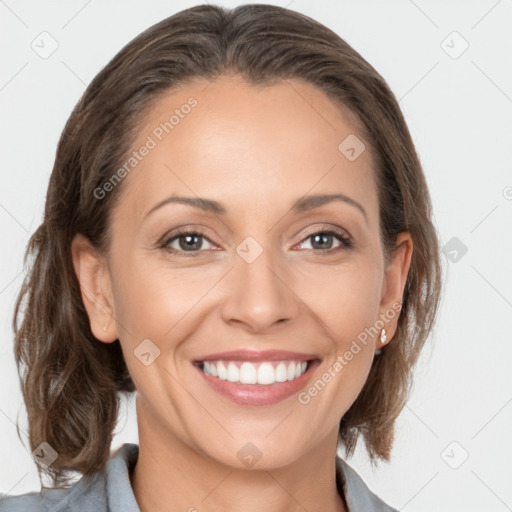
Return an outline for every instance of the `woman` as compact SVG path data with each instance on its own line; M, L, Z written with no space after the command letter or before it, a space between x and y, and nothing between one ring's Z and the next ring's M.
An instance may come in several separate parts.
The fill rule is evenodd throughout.
M40 473L52 478L52 488L0 500L2 510L228 510L291 510L364 511L394 510L370 491L354 470L336 452L340 447L349 458L361 436L372 460L389 460L395 421L406 401L415 362L435 322L441 285L437 235L431 219L431 202L421 166L397 101L381 76L339 36L307 16L271 5L247 5L231 10L205 4L180 12L146 30L121 50L91 83L63 129L48 190L44 220L28 244L33 263L19 296L15 316L15 354L28 413L30 443ZM119 392L135 392L140 444L127 443L114 453L109 450L119 408ZM84 478L69 486L71 471L80 472Z

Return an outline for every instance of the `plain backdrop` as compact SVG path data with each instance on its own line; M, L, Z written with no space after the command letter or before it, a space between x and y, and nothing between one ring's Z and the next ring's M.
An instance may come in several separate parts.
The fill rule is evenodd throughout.
M499 512L512 509L512 390L510 365L512 360L512 78L510 61L512 42L512 3L506 0L454 1L395 0L391 1L277 0L273 3L305 13L334 30L366 58L385 78L400 101L422 162L433 199L436 225L444 248L445 288L437 327L419 364L413 393L398 422L396 439L391 462L372 469L361 446L350 462L374 492L401 511L474 511ZM0 0L1 65L0 70L0 117L1 121L0 200L1 257L0 270L0 492L18 494L40 489L36 468L25 437L26 417L14 361L11 322L14 300L21 284L24 247L41 220L44 198L58 139L71 110L93 77L128 41L155 22L200 2L184 1L108 1L104 0L28 1ZM125 403L112 448L138 440L133 399ZM33 49L38 37L46 37L48 56ZM16 434L15 421L21 422L23 444ZM245 2L227 1L218 5L235 6Z

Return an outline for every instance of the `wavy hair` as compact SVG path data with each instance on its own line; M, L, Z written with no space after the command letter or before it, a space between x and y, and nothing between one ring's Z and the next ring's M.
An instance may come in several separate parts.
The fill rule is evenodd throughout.
M73 110L60 137L46 198L43 221L30 239L25 254L27 273L17 299L13 321L15 357L28 416L29 443L32 451L46 441L59 455L48 468L37 468L52 480L54 488L67 486L72 470L89 476L105 468L120 407L120 393L136 391L118 342L103 344L92 335L72 262L71 241L77 233L86 236L99 251L108 251L110 214L123 187L118 186L99 201L94 192L114 174L131 150L145 112L170 89L196 78L214 79L224 73L237 73L251 84L268 84L292 78L304 79L326 93L331 100L353 116L372 153L378 192L381 236L386 257L393 251L398 233L409 230L414 247L395 336L375 359L364 387L339 424L339 442L351 456L361 435L372 461L389 460L395 421L405 404L410 391L413 367L435 323L441 288L441 265L437 233L433 224L429 192L415 147L395 96L379 73L336 33L305 15L275 6L249 4L230 9L205 4L178 12L145 30L120 50L92 81Z

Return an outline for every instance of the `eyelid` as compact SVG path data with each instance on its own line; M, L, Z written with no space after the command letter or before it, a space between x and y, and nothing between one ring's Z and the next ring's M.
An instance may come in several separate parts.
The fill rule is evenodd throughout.
M190 224L185 224L187 225L178 226L166 232L163 236L158 239L157 244L159 245L170 242L168 241L181 235L190 234L194 234L199 235L203 237L213 244L212 240L204 233L206 232L205 228L200 226L196 227Z
M333 233L348 240L351 243L353 243L353 239L348 231L335 225L331 224L324 224L324 225L312 227L307 229L302 235L301 239L299 243L302 243L306 239L315 234L320 233L332 232Z

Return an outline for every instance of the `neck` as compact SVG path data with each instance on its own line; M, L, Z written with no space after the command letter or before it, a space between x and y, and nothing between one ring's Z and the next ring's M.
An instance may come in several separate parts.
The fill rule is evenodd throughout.
M139 438L139 457L130 477L133 491L141 512L154 512L162 510L180 510L190 512L214 511L233 512L291 512L309 510L322 510L326 512L346 512L347 508L337 489L335 460L337 437L337 431L328 439L292 463L271 470L245 469L225 465L178 439L168 430L162 431L162 427L145 415L142 420L138 414Z

